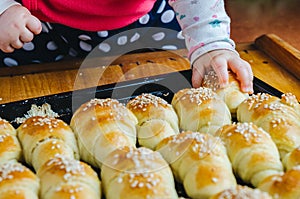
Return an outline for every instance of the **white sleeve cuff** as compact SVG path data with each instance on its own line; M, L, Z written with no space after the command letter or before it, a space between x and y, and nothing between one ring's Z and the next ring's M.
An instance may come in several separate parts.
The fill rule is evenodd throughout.
M239 53L235 50L235 46L232 45L232 43L224 41L217 41L219 42L215 42L209 43L203 46L198 48L194 51L192 53L190 56L190 61L192 66L196 60L201 56L206 53L215 50L219 50L224 49L229 50L236 53L239 57Z
M6 10L10 7L14 5L20 5L19 3L13 0L1 0L0 3L0 15Z

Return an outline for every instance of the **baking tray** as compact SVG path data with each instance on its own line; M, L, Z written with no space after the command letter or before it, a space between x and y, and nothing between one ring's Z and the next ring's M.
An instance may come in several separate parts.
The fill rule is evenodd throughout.
M73 111L74 111L82 104L93 98L113 98L118 100L123 103L127 103L132 98L143 93L151 93L164 99L170 103L175 92L185 88L191 87L191 77L192 73L190 69L185 71L182 71L133 80L127 81L101 86L69 92L35 98L13 102L0 105L0 117L10 121L15 128L17 128L19 124L14 122L15 118L24 116L31 107L32 103L40 106L45 103L47 103L51 105L52 110L59 114L61 119L68 123L70 123ZM280 97L282 93L264 82L254 77L254 92L257 93L261 92L268 93L272 95ZM187 197L182 184L176 183L176 189L180 197ZM238 177L237 179L237 183L245 185ZM99 170L95 169L99 174Z
M170 103L174 94L181 89L191 87L191 77L192 73L191 70L176 72L143 78L111 84L69 92L46 96L8 103L0 105L0 117L11 122L14 127L18 127L18 124L14 122L15 118L24 116L31 107L32 104L40 105L47 103L51 105L52 110L59 114L61 119L68 123L70 122L73 112L82 104L93 98L111 98L118 99L120 102L125 103L132 98L143 93L151 93L160 97L161 97ZM280 97L283 93L255 77L254 78L254 92L257 93L261 92L268 93L275 96Z

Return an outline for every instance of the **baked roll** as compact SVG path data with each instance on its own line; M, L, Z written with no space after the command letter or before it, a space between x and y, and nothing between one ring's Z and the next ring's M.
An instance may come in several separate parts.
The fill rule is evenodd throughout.
M213 134L222 126L226 124L231 124L231 115L229 110L227 106L223 100L221 100L219 96L209 88L199 87L201 88L189 88L183 89L174 94L171 105L172 104L178 116L179 120L179 126L181 130L187 131L187 130L200 132Z
M219 81L218 77L214 71L209 71L204 77L202 84L203 87L206 87L211 89L219 95L221 99L225 102L229 109L231 113L235 118L236 114L236 111L239 104L249 97L249 94L247 93L242 92L240 88L240 84L236 77L236 75L230 71L228 71L229 78L229 82L227 86L223 88L220 87Z
M138 121L137 134L139 146L140 145L154 150L157 144L163 139L169 136L174 135L179 133L178 118L176 113L172 106L163 99L154 95L150 94L142 94L129 101L127 104L127 108L132 111L135 116L137 117Z
M108 99L93 99L79 107L74 114L70 124L77 137L80 154L81 159L93 166L100 168L105 157L111 152L119 147L128 146L136 146L136 126L138 122L134 114L121 103L114 99L106 98Z
M220 139L209 134L187 131L176 135L166 138L159 143L156 150L161 153L164 158L170 165L177 181L183 184L185 190L188 196L192 198L197 198L206 199L219 192L236 186L236 180L232 170L231 164L227 155L226 150Z
M264 192L258 189L255 189L245 186L238 185L234 188L228 189L221 192L209 198L212 199L272 199L272 196L270 195L266 192Z
M299 167L294 167L286 172L287 173L283 173L271 176L266 179L264 179L261 183L258 188L263 191L267 192L275 198L284 199L299 199L300 197L300 167L298 166Z
M72 198L81 199L97 199L101 198L101 184L96 172L88 165L85 163L60 154L57 154L55 157L49 160L38 170L37 174L38 178L39 176L41 189L40 194L42 199L52 199L56 198L63 199L68 199Z
M124 198L137 199L141 199L145 198L150 199L174 199L178 198L175 188L174 179L170 168L168 164L159 153L143 147L139 148L131 147L124 147L115 150L105 159L105 163L102 164L101 173L101 177L103 185L103 189L106 199L119 199Z
M280 153L281 159L283 159L285 155L300 145L300 117L295 108L296 105L292 106L287 103L287 97L280 98L270 95L266 93L259 93L250 97L238 106L237 113L237 117L238 121L243 122L252 122L263 129L270 134L278 149Z
M238 123L236 124L226 125L219 129L217 133L220 137L224 143L227 150L227 153L232 164L233 169L236 174L247 184L251 183L253 186L257 187L260 182L261 181L269 176L283 172L283 167L280 158L278 150L275 144L272 140L269 134L262 129L251 123Z
M16 131L14 127L7 121L3 119L0 118L0 164L3 163L10 161L20 161L22 152L21 150L21 146L16 136Z
M59 119L39 116L34 116L25 120L17 129L17 135L22 145L24 158L27 164L33 167L36 172L46 162L57 154L63 154L71 158L79 159L79 155L76 138L74 133L70 127L63 121Z
M286 170L289 170L296 166L300 166L300 146L296 148L290 152L284 157L283 161L282 161L284 166Z
M40 188L39 180L38 178L31 170L24 166L20 163L11 161L11 162L4 163L0 165L0 198L3 199L38 199L38 195Z

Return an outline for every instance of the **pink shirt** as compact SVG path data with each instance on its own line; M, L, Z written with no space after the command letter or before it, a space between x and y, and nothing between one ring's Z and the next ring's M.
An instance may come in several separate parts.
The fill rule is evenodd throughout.
M22 4L30 10L32 14L36 16L41 20L49 22L61 23L74 28L91 31L108 30L116 29L130 24L149 12L152 8L156 0L86 0L51 0L47 1L35 0L22 0Z

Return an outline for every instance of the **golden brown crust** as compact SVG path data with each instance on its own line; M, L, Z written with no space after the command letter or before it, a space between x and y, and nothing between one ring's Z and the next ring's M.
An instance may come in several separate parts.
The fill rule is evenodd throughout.
M226 153L226 150L220 139L209 134L205 134L197 132L187 131L164 139L157 147L157 151L159 151L171 166L174 175L177 181L182 182L187 193L191 198L206 198L222 190L236 186L236 181L232 171L231 165Z
M150 94L142 94L127 102L127 108L132 111L135 116L137 117L138 121L138 125L137 132L139 145L152 149L154 149L156 146L162 139L171 135L179 134L178 118L176 113L172 106L163 99L154 95Z
M56 118L52 118L39 116L33 116L33 117L26 119L26 121L18 127L17 131L18 137L22 145L24 157L27 164L33 165L33 154L35 155L34 160L37 161L42 161L37 163L35 162L34 165L36 165L35 171L37 171L42 164L49 159L53 157L53 149L58 145L54 143L57 140L63 141L59 144L67 145L61 148L67 149L72 148L73 154L66 152L65 153L71 155L77 159L79 158L76 138L74 133L68 124L61 120ZM49 142L50 139L54 147L51 147L43 142ZM45 152L52 155L48 157L45 157L44 151ZM38 148L38 151L42 152L41 154L34 151ZM64 153L60 149L55 151ZM42 149L39 147L46 147L48 149Z
M247 183L251 183L255 186L257 186L261 180L271 175L282 172L283 168L281 163L279 154L275 144L272 140L269 134L262 129L258 127L252 123L238 123L236 124L226 125L220 129L217 133L223 141L226 147L228 155L231 161L233 169L236 173L243 181Z
M177 198L177 195L171 170L168 165L159 153L158 153L146 148L123 147L112 152L107 158L101 169L102 170L101 175L105 195L107 199L130 198Z
M95 167L99 167L100 169L103 160L110 152L119 147L126 146L135 146L136 142L136 129L137 119L131 111L118 101L113 99L108 98L106 99L93 99L79 107L74 114L71 120L71 126L77 137L81 159Z
M237 112L237 117L240 122L252 122L263 129L270 134L273 140L276 144L279 150L282 160L285 155L300 145L300 137L298 132L300 131L300 118L299 114L295 110L295 108L282 102L280 98L264 93L259 93L252 96L239 105Z
M100 182L96 173L90 166L83 162L61 155L57 155L53 158L47 162L38 170L37 175L41 181L41 195L46 196L54 194L53 192L59 191L63 191L61 186L65 183L65 186L70 186L75 184L77 186L81 189L80 187L84 188L86 186L91 190L85 193L88 198L88 194L100 196L101 194L100 186Z
M221 99L225 102L229 109L231 113L231 114L235 116L238 105L250 96L248 94L241 91L240 84L235 74L230 71L228 71L229 82L227 86L223 88L220 87L219 81L217 76L215 72L213 71L209 71L204 77L202 84L203 87L206 87L211 89L219 95Z
M283 163L287 171L288 170L289 170L296 166L299 166L300 164L300 146L294 149L294 150L287 154L283 160Z
M284 173L272 176L266 179L259 185L259 189L260 189L267 192L275 198L296 199L300 198L300 169L299 167L295 167Z
M179 126L182 130L186 130L195 131L214 134L217 129L226 124L231 124L231 115L229 110L227 106L224 101L219 98L215 92L208 88L201 87L199 88L189 88L183 89L177 92L174 96L172 100L172 104L178 116L179 120Z
M239 185L234 188L230 189L227 189L211 197L210 199L272 199L272 197L266 192L264 192L258 189L253 189L249 187Z
M0 134L8 134L16 136L16 131L15 129L7 120L0 118Z
M9 195L13 196L15 192L16 196L17 194L16 198L24 198L29 199L30 197L33 198L38 198L39 184L39 180L37 176L30 170L21 164L16 162L10 161L11 162L4 163L0 165L0 194L4 192L8 198Z

